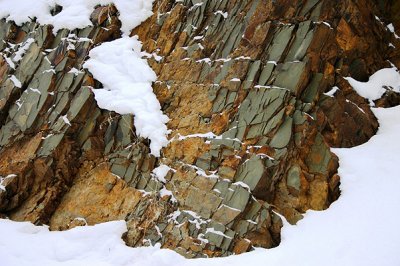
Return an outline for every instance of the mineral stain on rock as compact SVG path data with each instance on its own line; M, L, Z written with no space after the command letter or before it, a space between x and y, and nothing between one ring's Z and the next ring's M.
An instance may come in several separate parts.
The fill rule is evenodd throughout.
M122 115L98 108L92 91L104 87L86 70L82 69L90 50L101 43L121 37L121 25L118 9L113 5L95 7L91 16L92 26L74 30L63 29L53 35L51 26L38 24L34 21L18 26L12 21L0 20L0 214L15 220L27 220L37 224L49 224L52 230L62 230L114 220L125 220L128 228L123 240L132 247L158 243L189 258L223 256L246 252L255 247L274 247L280 244L281 214L291 223L296 223L308 209L325 210L340 194L337 158L328 147L349 147L363 143L376 133L378 124L367 101L354 91L345 78L349 76L360 79L392 64L400 68L400 52L387 44L400 48L400 40L385 27L391 21L400 28L394 9L398 8L397 1L359 0L334 1L316 0L177 1L158 0L153 3L154 14L131 32L142 41L148 62L157 76L153 88L163 111L169 118L169 142L158 159L151 154L149 139L140 138L134 126L135 117L128 114ZM152 171L160 165L167 165L170 169L161 181ZM27 40L33 40L19 60L11 61ZM396 100L396 95L384 95L377 103L384 106ZM338 88L333 95L324 94L334 87Z

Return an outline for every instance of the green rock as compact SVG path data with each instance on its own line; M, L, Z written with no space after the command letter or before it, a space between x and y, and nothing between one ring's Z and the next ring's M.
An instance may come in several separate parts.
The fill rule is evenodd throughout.
M266 85L271 76L272 72L273 71L275 67L275 63L268 63L264 66L259 78L258 85L264 86L265 85Z
M208 227L212 229L205 233L205 238L207 238L211 244L212 244L218 247L221 246L222 243L225 237L221 234L225 234L225 226L219 223L215 222L211 222Z
M304 91L302 96L302 100L307 103L311 103L316 100L316 98L321 81L323 77L323 74L321 73L316 73L313 77L311 81L307 87Z
M297 94L299 84L301 76L302 76L305 70L306 64L306 62L287 62L282 65L276 77L276 79L274 83L275 86L292 91L293 93Z
M315 142L311 148L311 150L307 158L306 159L306 163L309 168L309 171L312 173L326 175L328 174L328 170L329 162L331 161L332 157L332 156L328 147L325 143L321 134L319 132L316 136Z
M229 207L225 205L221 205L213 215L212 218L215 221L220 223L224 225L226 225L232 222L241 212L240 210L234 209Z
M283 53L287 46L291 38L294 27L295 26L287 26L285 25L278 29L274 36L273 42L267 53L269 55L268 60L278 62L281 58L283 54Z
M312 23L311 21L305 21L299 23L299 27L296 33L295 41L293 43L286 59L286 62L289 62L299 60L301 61L304 57L309 46L313 38L314 34L312 30L310 30Z
M292 188L298 191L300 191L301 182L300 179L301 168L297 165L293 165L289 170L287 176L287 185Z
M253 190L257 185L264 173L265 169L263 162L257 155L252 155L249 159L239 166L237 173L235 177L235 182L239 181L243 182L249 186L250 190Z
M58 146L61 142L64 137L64 134L55 134L57 135L52 135L48 137L42 142L41 147L38 153L39 156L49 156Z
M223 203L228 206L232 208L237 209L241 211L244 211L245 207L246 207L250 197L250 192L245 188L240 185L233 184L229 187L233 190L230 196L228 192L228 196L224 199Z
M293 118L289 117L287 117L272 139L269 146L280 149L286 147L291 139L292 133Z
M295 125L300 125L307 121L307 120L304 114L300 110L296 110L294 113L293 117Z

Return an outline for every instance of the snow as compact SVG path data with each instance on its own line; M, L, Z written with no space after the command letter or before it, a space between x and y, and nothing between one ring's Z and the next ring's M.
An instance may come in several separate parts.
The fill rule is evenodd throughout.
M8 175L5 177L0 176L0 191L6 191L6 189L3 183L8 179L11 179L17 176L18 175L13 174L9 174L11 175Z
M11 59L15 62L19 62L22 58L22 57L26 52L29 48L30 46L34 41L34 39L32 38L28 38L20 47L15 53L14 57Z
M361 82L354 79L350 77L345 78L349 83L356 91L360 95L365 98L369 100L370 103L373 107L373 101L379 99L388 89L392 89L393 91L400 92L400 75L398 70L395 67L382 69L373 74L370 78L368 82Z
M17 79L15 75L11 75L10 79L17 88L21 88L22 86L21 82Z
M134 123L138 135L151 140L150 146L151 152L154 156L159 157L161 148L168 144L167 136L169 132L165 124L168 122L168 117L162 113L160 104L152 89L152 82L156 81L156 75L147 63L147 61L141 58L141 43L138 41L137 36L131 37L125 36L119 39L105 43L92 49L89 54L89 58L83 66L89 70L94 76L98 80L103 84L104 89L97 89L93 90L97 102L99 107L105 109L115 111L121 114L135 114Z
M84 28L91 25L90 15L96 5L106 5L114 3L120 14L119 17L122 23L121 29L124 34L128 35L132 29L152 15L152 6L153 0L69 0L8 0L2 0L0 3L0 19L5 17L8 21L12 20L18 25L31 21L31 18L36 17L38 22L43 25L48 24L54 25L53 32L55 33L59 30L65 28L69 29ZM63 6L62 11L54 16L49 12L57 5Z
M160 197L169 196L172 203L176 203L177 201L177 200L173 194L172 191L169 190L164 186L159 192Z
M323 94L330 97L334 97L335 93L340 89L336 86L334 86L331 90Z
M169 166L162 164L161 165L154 169L153 170L152 172L159 181L165 184L167 182L165 178L168 173L171 169Z
M220 137L211 132L206 132L208 133L201 133L186 135L184 136L179 134L179 133L173 138L169 141L171 142L177 139L180 141L184 140L188 138L207 138L214 139L212 138L216 138Z
M126 231L126 227L125 222L120 221L101 224L95 226L77 227L71 230L64 232L50 232L47 227L38 227L26 222L22 223L18 223L5 220L0 220L0 265L5 266L22 266L41 265L45 266L58 265L68 266L72 265L99 266L124 265L169 265L170 261L179 256L165 250L161 250L157 247L139 248L131 252L132 249L126 246L121 238L121 234Z
M40 90L35 88L30 88L28 89L35 93L41 94Z
M223 232L215 230L215 229L211 227L212 228L207 228L206 230L206 234L209 233L215 234L229 239L232 239L232 237L230 237L224 234Z
M67 116L67 115L61 116L62 120L63 118L64 123L70 126L71 126L71 124Z
M391 23L387 25L387 27L391 33L393 33L396 39L400 39L400 38L396 33L394 27L395 26Z
M216 15L219 14L225 19L229 18L228 17L228 13L226 12L224 12L220 10L217 11L213 13Z
M241 181L239 181L234 183L233 184L233 185L240 186L249 191L250 193L250 187L245 183Z

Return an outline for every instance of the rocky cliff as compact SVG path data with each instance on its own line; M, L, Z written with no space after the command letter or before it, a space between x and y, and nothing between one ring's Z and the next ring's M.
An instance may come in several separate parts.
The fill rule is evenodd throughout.
M158 0L153 3L153 16L132 31L142 42L150 65L159 77L152 87L169 119L169 144L158 159L149 153L149 140L138 137L133 124L135 117L102 110L97 105L92 92L103 85L82 67L93 47L121 36L118 10L112 5L96 7L91 16L93 26L78 30L61 30L54 36L51 25L40 25L34 20L19 27L12 21L0 20L0 193L0 215L18 221L27 220L37 224L48 224L52 230L62 230L114 220L125 220L129 229L123 238L131 247L160 243L162 247L173 249L187 257L222 256L249 251L254 247L275 248L280 242L281 214L291 223L296 223L308 209L324 210L340 196L340 178L337 173L339 161L329 147L351 147L365 142L377 132L378 124L367 100L357 94L345 78L350 76L357 80L367 81L370 75L382 68L400 64L400 38L390 28L400 29L399 1L357 0L244 0L184 0L180 1ZM378 106L392 106L400 103L400 94L389 91L374 103ZM52 12L62 12L62 7L57 6Z

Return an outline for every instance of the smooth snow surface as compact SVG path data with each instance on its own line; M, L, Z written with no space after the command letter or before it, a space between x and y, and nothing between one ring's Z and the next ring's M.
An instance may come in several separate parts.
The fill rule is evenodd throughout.
M400 93L400 74L397 68L393 67L389 68L382 69L373 74L370 78L368 82L361 82L354 79L350 77L345 78L356 91L360 95L370 101L371 105L373 105L373 101L378 99L388 90L393 90Z
M16 25L21 25L22 23L31 21L31 18L36 17L38 22L43 25L48 24L53 25L53 33L63 28L71 29L82 28L92 25L90 19L90 15L93 11L96 5L106 5L114 3L120 14L119 18L122 23L121 30L128 36L131 30L152 15L152 6L153 0L0 0L0 18L4 18L15 21ZM54 16L49 12L57 5L62 6L62 11Z
M152 82L156 81L156 75L148 65L146 60L141 58L141 45L136 36L132 37L125 36L121 38L101 45L92 49L89 54L90 58L84 65L94 76L98 80L103 84L104 88L93 90L97 102L100 108L115 111L121 114L135 114L134 123L137 132L140 136L151 140L150 146L152 155L159 156L161 148L168 144L167 136L168 130L165 124L169 118L162 113L160 104L152 89Z
M126 229L124 222L112 222L100 225L77 228L64 232L48 232L47 228L34 226L28 223L19 223L0 219L0 266L29 265L90 265L193 266L215 265L220 266L266 265L271 266L353 266L357 265L370 266L400 266L400 232L398 224L399 217L400 195L397 190L400 186L400 137L400 106L388 109L373 109L380 123L379 133L366 144L350 149L333 149L340 159L340 169L342 194L338 201L334 202L328 210L321 212L309 212L295 227L285 223L282 235L282 242L280 246L270 250L258 249L253 252L229 258L188 260L169 250L161 250L157 247L141 248L127 248L119 237Z

